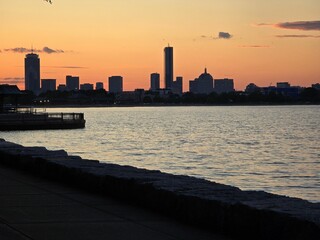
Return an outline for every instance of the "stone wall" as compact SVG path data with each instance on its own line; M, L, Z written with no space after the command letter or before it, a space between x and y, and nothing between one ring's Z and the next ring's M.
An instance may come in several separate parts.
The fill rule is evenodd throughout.
M26 147L0 139L0 163L32 173L36 175L52 179L78 187L97 192L149 208L188 223L194 225L241 239L320 239L320 203L311 203L305 200L272 194L261 191L242 191L238 188L192 177L170 174L114 164L100 163L99 161L83 159L77 156L69 156L64 150L50 151L43 147Z

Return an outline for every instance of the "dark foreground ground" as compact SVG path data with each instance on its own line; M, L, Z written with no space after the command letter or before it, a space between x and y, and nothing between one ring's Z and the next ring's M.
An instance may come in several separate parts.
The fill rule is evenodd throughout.
M311 203L305 200L272 194L261 191L243 191L236 187L212 182L202 179L180 175L175 175L154 171L84 159L78 156L72 156L63 150L50 151L43 147L26 147L0 139L0 240L7 239L227 239L214 233L220 233L238 239L257 239L320 240L320 203Z
M24 239L45 240L70 240L74 239L81 240L87 240L91 239L98 240L103 239L114 240L119 239L123 240L130 239L148 239L152 240L179 239L183 240L194 239L200 240L210 239L225 240L229 238L190 226L181 223L156 213L120 201L116 201L107 197L86 192L78 189L65 186L58 183L29 175L21 171L5 167L0 164L0 240L20 240Z

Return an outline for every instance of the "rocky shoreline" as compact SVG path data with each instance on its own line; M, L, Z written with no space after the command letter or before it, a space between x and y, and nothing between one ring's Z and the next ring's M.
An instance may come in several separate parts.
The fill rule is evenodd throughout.
M0 163L9 166L27 171L33 174L110 196L125 201L134 203L194 225L242 239L320 239L320 203L311 203L305 200L272 194L261 191L243 191L238 188L188 176L176 175L136 168L129 166L122 166L114 164L100 163L99 161L82 159L78 156L70 156L64 150L50 151L43 147L26 147L0 139Z

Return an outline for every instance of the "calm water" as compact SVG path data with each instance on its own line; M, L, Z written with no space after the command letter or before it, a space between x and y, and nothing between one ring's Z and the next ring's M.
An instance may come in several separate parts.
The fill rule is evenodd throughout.
M320 202L320 106L265 106L251 107L177 107L113 108L55 109L47 109L48 112L84 112L88 127L80 130L5 132L0 133L1 138L29 146L45 146L49 149L64 149L71 154L78 155L84 158L93 159L125 165L130 165L150 169L158 169L165 172L180 174L185 174L240 187L241 189L262 190L274 193L307 199L311 201Z

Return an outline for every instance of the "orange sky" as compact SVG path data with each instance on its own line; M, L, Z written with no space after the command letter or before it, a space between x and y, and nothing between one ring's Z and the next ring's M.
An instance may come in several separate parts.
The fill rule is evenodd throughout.
M59 84L65 82L65 76L70 74L80 76L80 83L103 81L107 87L107 77L121 74L124 78L124 89L150 88L149 77L151 72L161 73L161 86L163 86L163 49L169 42L174 48L174 76L184 76L184 90L188 90L189 81L200 75L205 67L216 78L234 78L236 89L243 90L247 84L253 82L260 86L268 86L280 81L287 81L294 85L309 86L320 81L320 0L270 0L266 1L254 0L200 0L94 0L90 1L80 0L54 0L52 5L40 0L1 0L0 5L0 83L17 83L22 90L24 86L24 59L27 49L32 47L43 52L39 53L41 60L41 78L55 78ZM54 51L50 54L42 50L45 47Z

